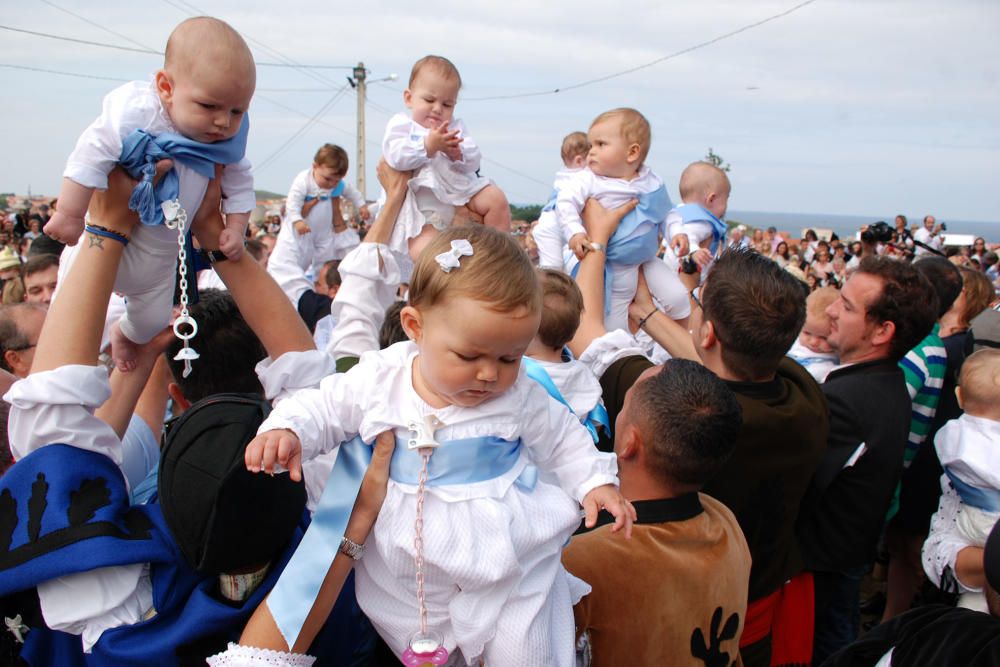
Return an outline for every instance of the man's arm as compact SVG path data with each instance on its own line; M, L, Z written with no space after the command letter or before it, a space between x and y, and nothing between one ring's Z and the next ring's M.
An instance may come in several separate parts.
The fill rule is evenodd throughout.
M249 326L258 337L271 359L277 359L287 352L316 349L306 326L279 286L247 252L238 260L229 260L216 263L215 269L226 285ZM216 176L209 184L202 204L195 218L192 230L201 248L207 250L217 250L220 233L225 226L219 208L221 198L220 179L221 167L217 167Z

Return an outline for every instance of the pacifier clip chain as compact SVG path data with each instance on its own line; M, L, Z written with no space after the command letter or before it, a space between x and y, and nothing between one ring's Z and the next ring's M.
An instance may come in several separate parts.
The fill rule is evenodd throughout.
M448 660L449 654L440 635L428 629L427 612L425 592L423 546L423 515L429 461L434 449L440 445L433 437L435 430L444 425L435 416L429 415L424 417L423 423L413 421L407 426L413 436L407 442L408 449L416 451L421 456L422 464L418 479L414 539L414 560L416 572L416 588L419 611L419 630L410 637L407 648L402 655L403 664L409 667L424 667L444 665Z
M161 205L164 216L164 224L169 229L176 229L178 233L178 264L181 314L174 320L173 327L174 336L183 341L183 346L173 359L184 362L182 377L187 378L192 372L192 361L198 359L200 355L190 346L189 341L196 335L198 330L197 323L190 315L188 308L189 302L189 286L187 275L186 227L188 220L187 212L181 205L179 199L164 201Z

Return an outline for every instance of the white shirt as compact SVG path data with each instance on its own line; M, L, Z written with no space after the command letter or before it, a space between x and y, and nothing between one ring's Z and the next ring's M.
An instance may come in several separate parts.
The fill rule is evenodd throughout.
M419 125L407 113L397 113L388 122L382 143L382 154L388 165L396 170L405 171L416 170L426 165L441 154L436 155L432 158L427 155L425 140L430 130ZM449 160L450 168L467 174L472 174L479 170L481 161L480 149L461 120L454 118L449 125L449 131L458 129L462 141L459 145L462 155L462 160L453 162Z
M160 101L152 82L134 81L116 88L104 98L102 113L81 135L68 160L64 176L84 186L103 190L107 188L107 176L119 161L124 139L135 130L142 129L155 136L167 132L178 132ZM227 166L222 175L223 209L225 213L241 213L253 210L256 205L250 161L243 157L239 162ZM179 174L187 168L180 164L174 163ZM186 205L190 217L198 208Z
M535 360L538 364L544 368L574 413L579 419L583 420L597 404L601 402L602 393L600 384L597 378L586 365L577 360L558 362Z
M310 167L297 175L293 181L286 199L285 207L285 224L291 224L304 218L301 210L307 197L329 196L332 190L319 188L313 176L313 169ZM365 205L365 200L359 191L351 184L344 182L344 189L341 196L351 201L355 208L359 209Z
M629 180L599 176L588 169L582 169L568 174L563 185L557 193L556 211L559 222L565 230L565 238L569 239L577 233L585 233L581 213L588 198L594 197L605 208L616 208L639 196L659 189L663 184L659 177L646 166L642 166L635 179ZM642 228L636 230L636 236L649 230ZM665 221L657 221L661 224Z
M943 246L943 237L939 234L934 234L922 225L913 235L914 240L925 244L937 250L941 250ZM922 247L916 246L915 251L915 255L931 254L930 251Z

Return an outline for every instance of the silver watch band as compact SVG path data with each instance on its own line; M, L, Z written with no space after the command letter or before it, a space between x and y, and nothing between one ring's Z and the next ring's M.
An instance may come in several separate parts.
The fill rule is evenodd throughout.
M358 544L343 536L338 550L345 555L356 561L362 557L365 548L364 544Z

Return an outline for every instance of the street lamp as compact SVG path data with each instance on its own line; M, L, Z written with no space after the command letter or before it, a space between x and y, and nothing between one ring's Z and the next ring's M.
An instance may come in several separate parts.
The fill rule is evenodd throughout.
M348 81L352 87L356 89L357 95L357 134L356 138L357 188L367 201L365 179L366 164L365 157L365 109L367 84L388 81L394 81L398 79L398 75L394 73L380 79L368 80L366 69L362 61L353 70L353 77L348 77Z

